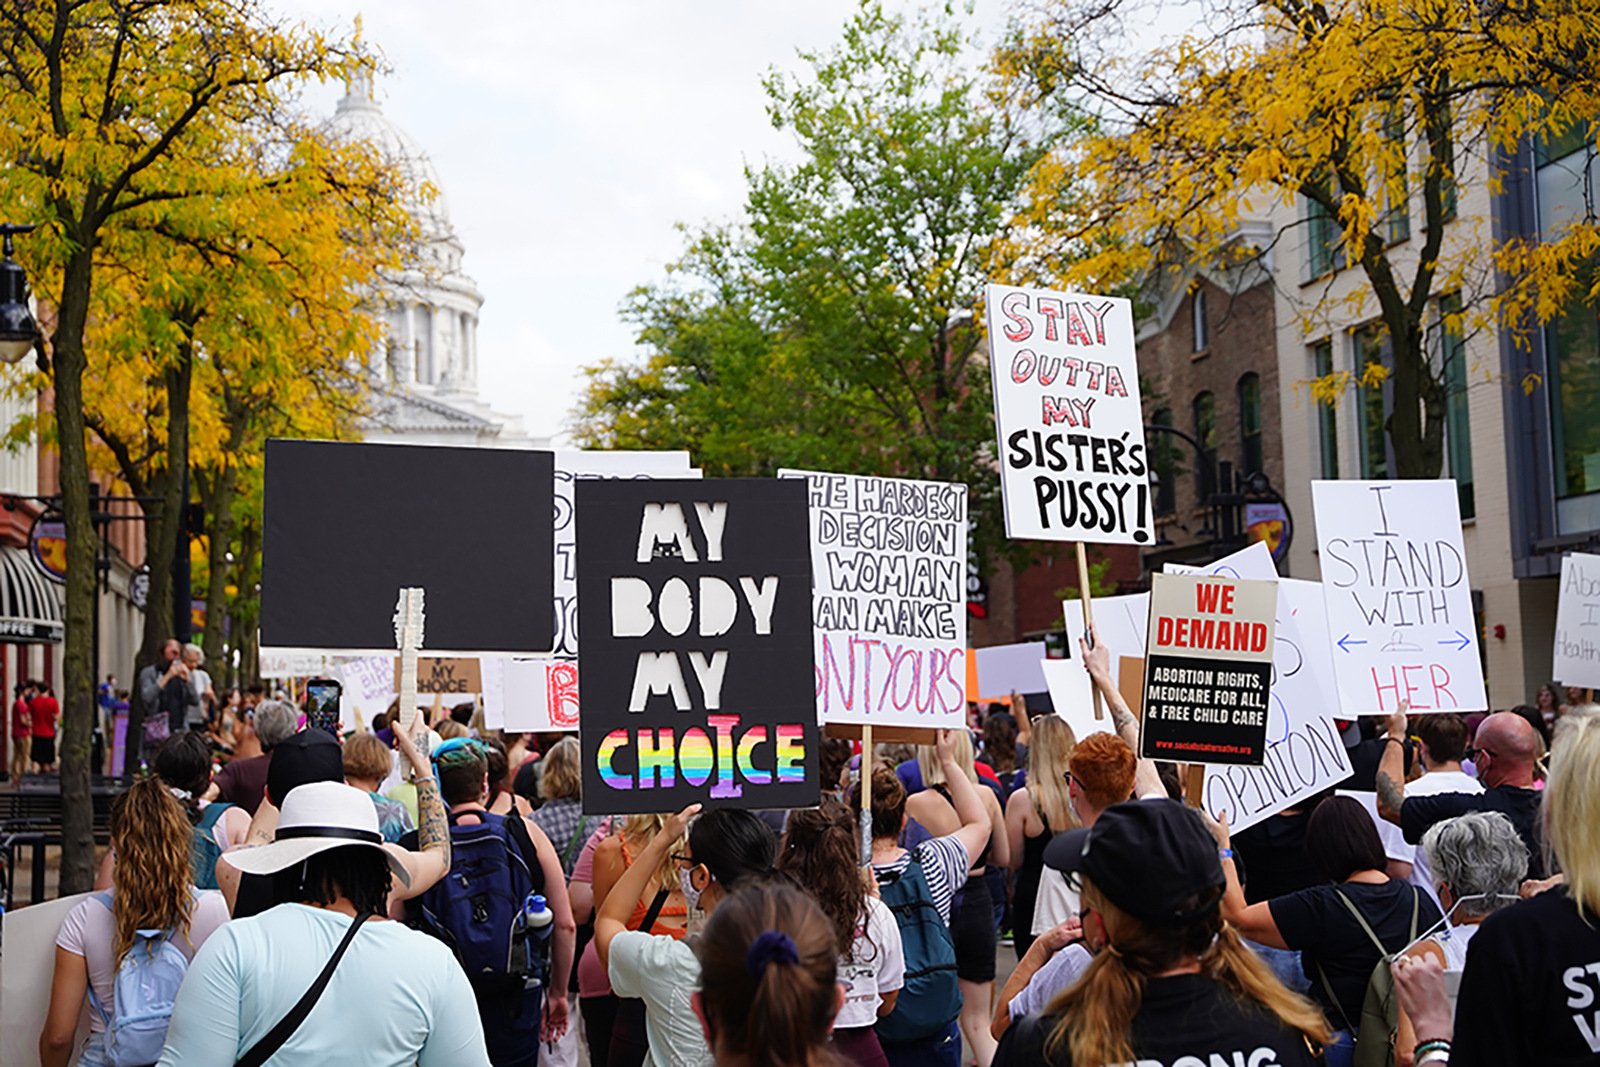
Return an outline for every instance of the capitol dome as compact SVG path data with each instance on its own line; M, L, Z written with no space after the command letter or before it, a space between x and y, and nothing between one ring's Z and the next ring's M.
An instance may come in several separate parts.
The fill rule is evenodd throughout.
M383 158L398 169L405 178L407 209L417 222L419 235L429 251L440 258L439 268L452 271L459 270L463 249L449 218L448 206L438 174L427 154L414 139L386 116L376 100L372 73L369 68L360 67L349 74L347 88L326 128L335 139L349 143L363 142L374 146Z
M385 325L385 350L374 362L374 408L363 431L367 440L407 443L490 445L498 447L534 447L541 443L530 437L515 417L496 412L479 397L477 332L483 297L473 280L462 271L464 248L453 227L437 171L423 148L384 114L375 96L371 69L363 66L349 72L346 93L323 128L336 141L371 144L406 179L405 207L416 221L418 242L413 262L380 283L370 302Z

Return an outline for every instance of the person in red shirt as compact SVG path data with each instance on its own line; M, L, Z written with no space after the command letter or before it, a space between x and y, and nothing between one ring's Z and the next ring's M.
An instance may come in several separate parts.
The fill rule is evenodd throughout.
M36 773L54 773L56 769L56 722L61 711L48 683L37 682L38 694L29 703L32 731L32 761Z
M24 682L15 687L16 699L12 709L10 740L11 745L10 774L13 782L19 782L28 769L30 756L29 743L31 732L31 716L29 702L35 694L32 682Z

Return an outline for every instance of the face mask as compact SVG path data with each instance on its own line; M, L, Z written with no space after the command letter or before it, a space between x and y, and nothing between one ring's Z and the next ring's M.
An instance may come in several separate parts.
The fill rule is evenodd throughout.
M679 869L680 889L689 910L698 910L701 893L692 883L692 868L687 870Z

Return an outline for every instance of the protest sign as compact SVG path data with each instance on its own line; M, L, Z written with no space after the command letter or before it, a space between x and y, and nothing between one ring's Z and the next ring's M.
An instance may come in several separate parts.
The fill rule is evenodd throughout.
M583 700L584 804L591 815L671 811L697 801L751 808L806 807L818 802L817 731L812 624L812 578L806 483L790 479L579 481L575 487L575 516L581 545L576 576L584 638L578 648Z
M979 692L983 698L994 699L1007 696L1011 693L1041 693L1049 691L1041 664L1048 654L1044 641L1036 641L974 649Z
M579 727L578 700L578 664L573 660L512 657L499 657L484 664L484 693L485 721L492 726L496 722L505 730L545 732L574 731Z
M416 686L418 694L441 694L447 697L476 695L482 692L482 677L479 660L475 658L457 658L419 657L417 663L417 677ZM400 662L397 658L394 662L394 684L398 690L400 678Z
M1488 708L1461 531L1457 490L1454 480L1410 480L1402 481L1313 481L1312 491L1326 608L1342 717L1388 714L1406 700L1412 713L1481 711Z
M1552 677L1564 686L1593 688L1600 687L1600 556L1572 552L1562 560L1559 601L1556 623Z
M65 917L80 903L91 897L87 892L6 911L0 926L5 951L0 954L0 1062L9 1067L36 1067L40 1064L39 1045L40 1032L49 1009L56 953L56 940ZM89 1030L89 1009L86 997L73 1044L74 1050L81 1049Z
M1117 733L1110 714L1095 716L1092 696L1093 684L1079 657L1075 655L1070 658L1044 660L1040 664L1055 713L1071 727L1077 741L1097 732Z
M959 484L782 469L780 477L804 480L809 498L809 524L812 559L816 698L821 723L880 726L959 727L965 720L967 536L967 489Z
M395 642L391 623L397 588L427 588L428 647L431 652L549 652L552 641L552 526L548 509L552 494L553 453L538 451L289 440L272 440L266 444L260 634L263 647L393 653ZM420 509L431 498L446 502L451 516L429 516Z
M341 720L346 729L355 729L357 720L370 727L376 715L383 713L396 698L398 684L391 655L340 659L334 671L343 686L340 700Z
M318 653L292 653L275 650L262 649L259 658L259 672L262 679L279 679L313 677L325 673L328 666L328 656Z
M987 287L988 334L1006 528L1010 538L1107 543L1153 543L1153 520L1131 305L1126 299L992 285Z
M1206 763L1258 765L1264 761L1277 593L1272 583L1208 575L1156 574L1152 580L1140 753L1146 758Z
M689 453L685 451L626 451L608 452L561 450L555 453L553 484L554 523L553 530L554 566L554 628L553 655L570 658L577 656L576 545L573 515L573 487L576 480L588 478L610 478L699 477L699 472L691 467Z

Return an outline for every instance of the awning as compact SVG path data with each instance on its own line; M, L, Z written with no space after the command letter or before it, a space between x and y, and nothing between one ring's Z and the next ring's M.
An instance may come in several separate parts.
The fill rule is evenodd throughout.
M0 643L62 643L65 631L64 614L57 586L40 574L26 550L8 546L0 546Z

